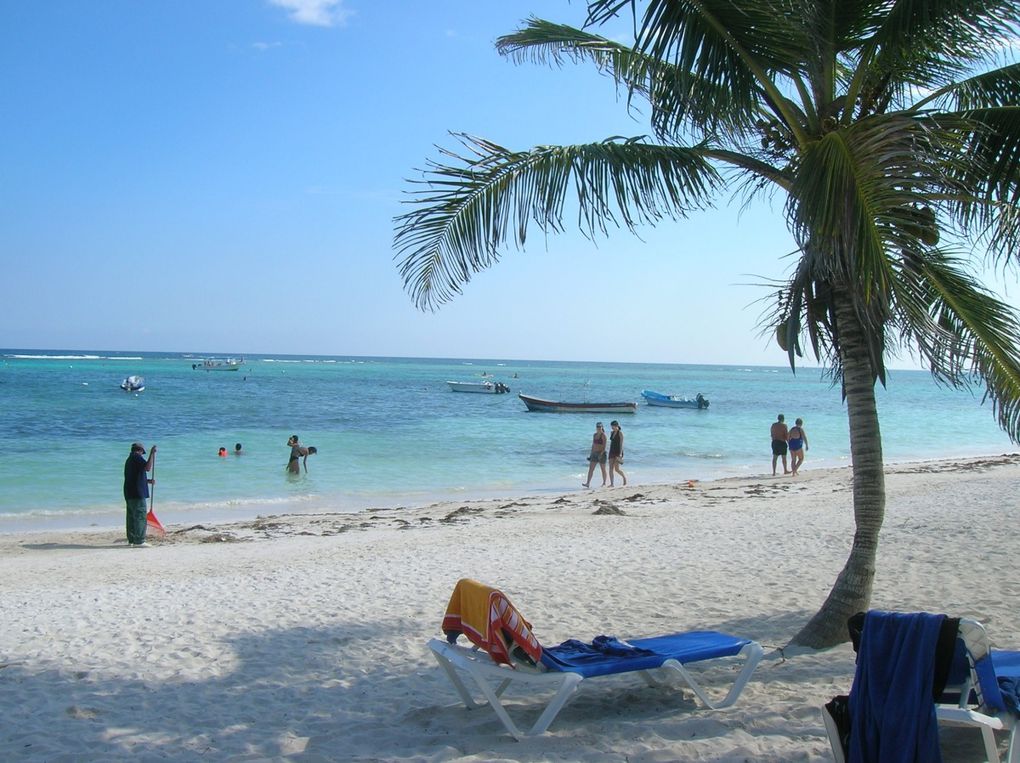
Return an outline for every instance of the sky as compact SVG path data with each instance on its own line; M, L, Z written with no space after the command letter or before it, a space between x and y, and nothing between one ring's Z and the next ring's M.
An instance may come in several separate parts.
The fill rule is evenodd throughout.
M0 348L393 356L784 365L787 357L760 328L771 290L761 284L787 276L793 244L782 218L782 198L745 209L740 198L720 197L719 208L632 234L622 229L592 242L573 230L546 237L533 228L525 250L508 247L497 266L474 277L460 296L434 313L417 311L405 291L393 256L394 217L405 211L409 183L441 147L457 148L450 131L471 133L512 149L650 134L645 115L630 113L611 82L586 65L555 67L516 63L497 54L493 42L532 16L581 26L586 4L561 0L101 0L0 1L0 249L5 297L0 302ZM600 31L624 39L628 26Z

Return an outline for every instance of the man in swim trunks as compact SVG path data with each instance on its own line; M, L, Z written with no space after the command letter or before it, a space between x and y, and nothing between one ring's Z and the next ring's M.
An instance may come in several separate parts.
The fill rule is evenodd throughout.
M771 426L770 430L772 454L772 468L773 476L776 476L777 461L781 457L783 466L783 474L790 474L787 466L788 438L788 427L784 422L785 418L783 414L779 414L776 421Z

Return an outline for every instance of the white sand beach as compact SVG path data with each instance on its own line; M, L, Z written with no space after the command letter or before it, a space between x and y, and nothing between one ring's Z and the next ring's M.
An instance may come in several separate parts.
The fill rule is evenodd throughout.
M850 646L792 655L778 651L819 606L848 553L853 524L848 469L805 471L798 479L763 477L585 491L554 497L446 504L357 514L291 515L215 527L170 527L166 540L146 549L128 549L118 531L0 535L0 759L41 761L196 760L570 761L821 761L831 759L818 707L850 686L854 662ZM605 634L634 637L691 629L719 629L759 640L768 652L736 706L719 712L698 708L689 690L652 687L629 675L586 682L543 737L514 742L489 709L465 710L425 645L438 630L452 587L463 576L503 588L546 643ZM1012 566L1020 545L1020 455L899 465L889 468L888 499L873 606L891 609L936 611L978 618L999 646L1020 648L1020 582ZM983 759L976 730L943 732L947 761ZM515 695L517 710L532 719L540 706ZM709 685L731 676L707 674Z

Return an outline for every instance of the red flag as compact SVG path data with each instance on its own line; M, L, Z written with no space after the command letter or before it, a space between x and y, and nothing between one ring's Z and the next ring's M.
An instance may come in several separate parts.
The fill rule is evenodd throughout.
M166 533L164 528L152 510L150 509L148 512L146 519L148 529L156 534L157 537L164 538Z

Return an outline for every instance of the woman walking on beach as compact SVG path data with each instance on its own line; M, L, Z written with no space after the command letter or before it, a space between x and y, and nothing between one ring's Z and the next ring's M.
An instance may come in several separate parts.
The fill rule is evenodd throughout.
M618 421L614 420L610 423L611 429L610 444L608 457L609 467L609 475L610 487L614 486L614 472L620 475L623 481L625 487L627 483L627 479L620 465L623 461L623 448L624 436Z
M796 418L794 427L790 428L788 435L788 441L791 460L791 466L792 476L796 476L798 472L799 466L803 463L805 455L804 451L808 448L808 442L806 433L802 426L803 422L802 418Z
M600 465L603 481L601 486L606 486L606 462L607 458L606 449L606 437L604 432L602 423L598 422L593 436L590 454L588 458L589 466L587 479L582 487L589 488L596 464Z

